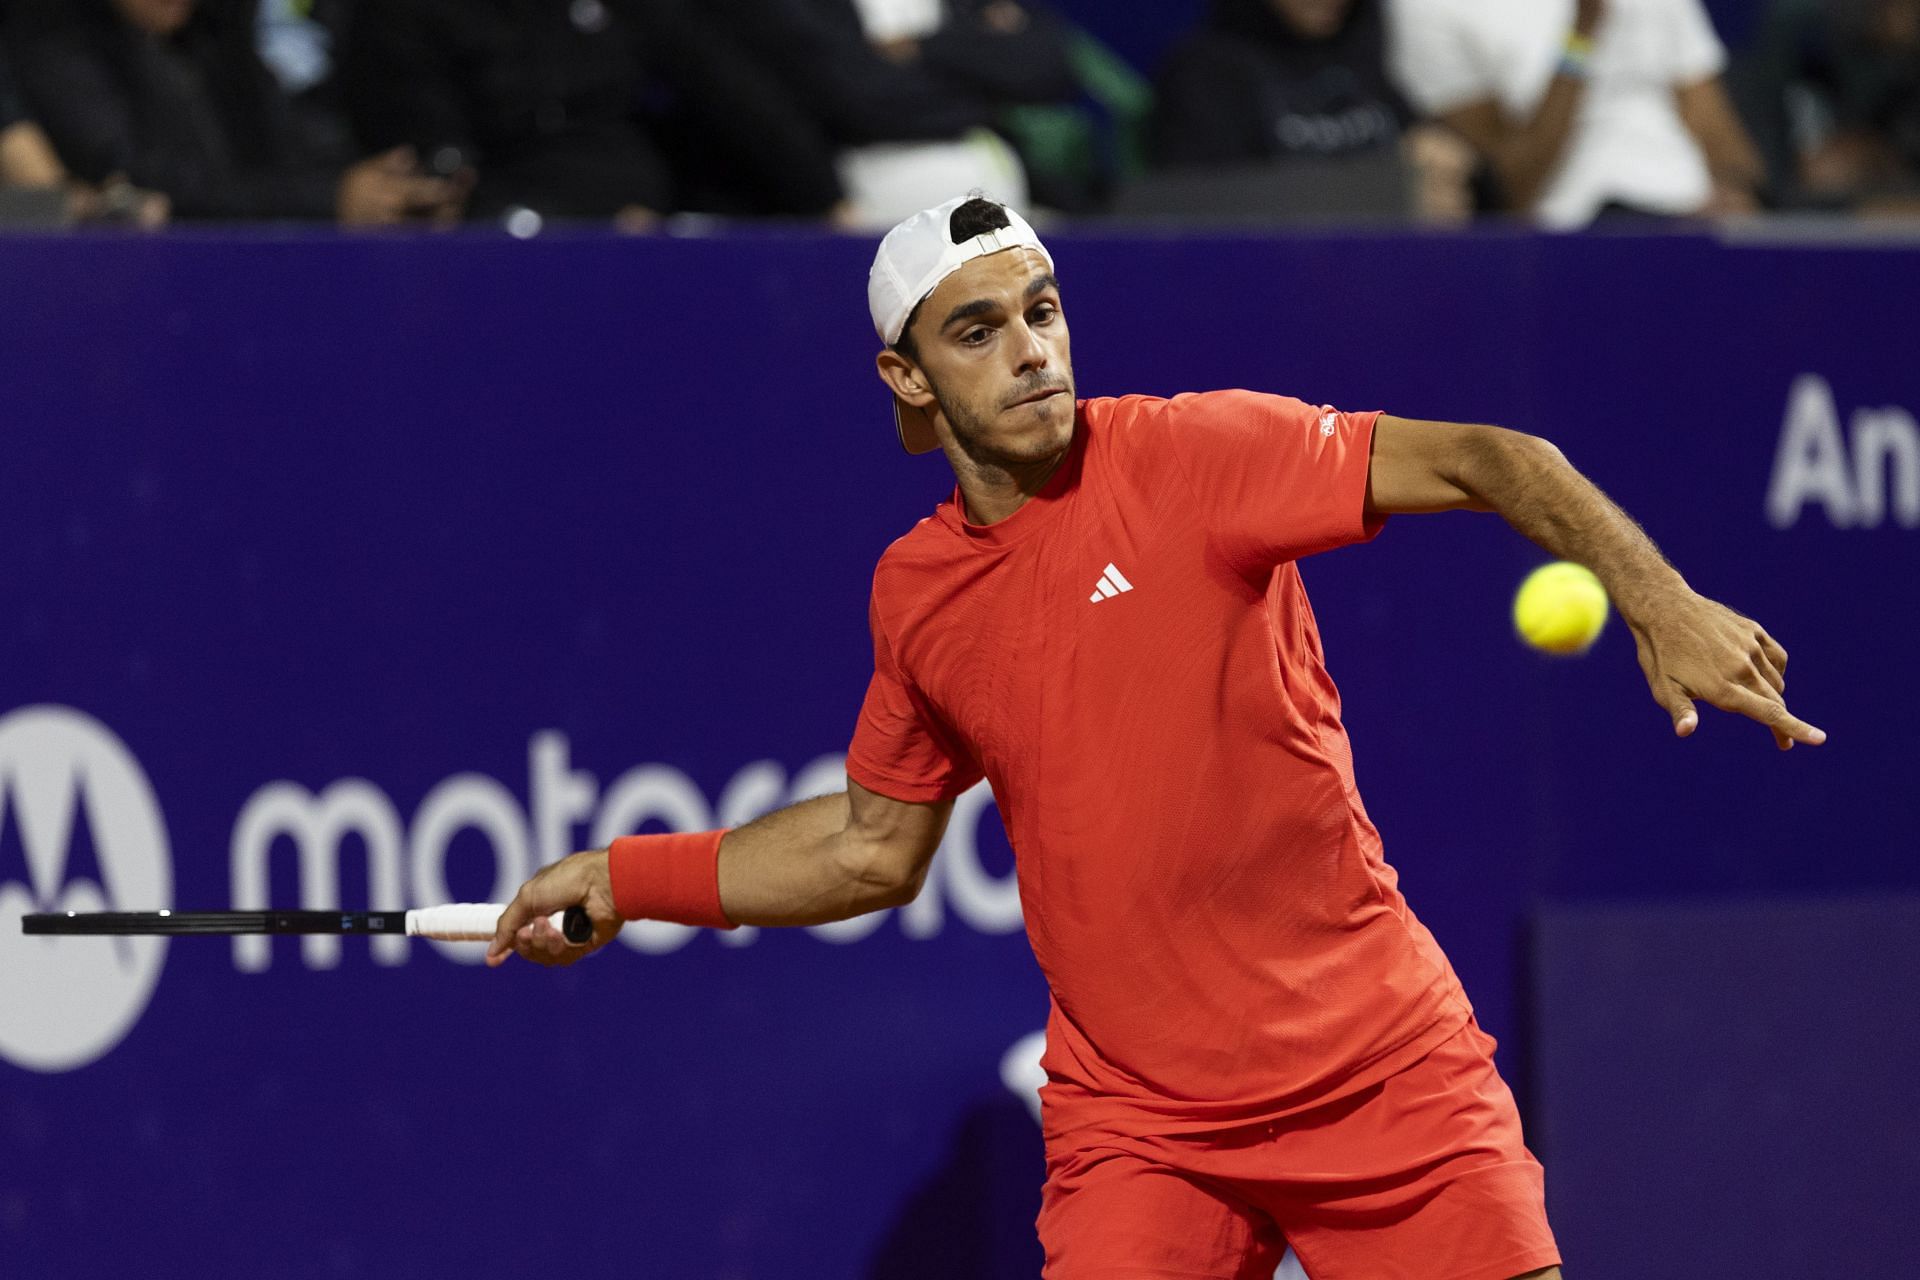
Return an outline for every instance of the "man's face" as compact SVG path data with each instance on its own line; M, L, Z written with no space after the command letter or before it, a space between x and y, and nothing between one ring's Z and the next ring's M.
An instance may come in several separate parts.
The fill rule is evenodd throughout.
M113 5L123 20L133 27L154 35L168 36L180 29L191 17L196 6L196 0L112 0Z
M1354 0L1267 0L1274 11L1302 37L1309 39L1326 39L1340 31Z
M1006 466L1040 462L1058 455L1071 441L1074 419L1074 393L1068 329L1061 307L1058 284L1042 256L1023 246L974 259L946 278L921 305L912 330L920 374L951 428L958 447L977 462Z

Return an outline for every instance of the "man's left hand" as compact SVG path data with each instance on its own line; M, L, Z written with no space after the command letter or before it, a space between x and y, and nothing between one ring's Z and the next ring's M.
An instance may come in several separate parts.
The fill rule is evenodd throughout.
M1781 751L1800 743L1819 745L1826 740L1825 732L1791 715L1783 698L1788 653L1757 623L1712 600L1684 588L1629 620L1641 665L1654 698L1671 714L1677 736L1689 737L1699 725L1695 699L1730 712L1744 715L1768 727Z

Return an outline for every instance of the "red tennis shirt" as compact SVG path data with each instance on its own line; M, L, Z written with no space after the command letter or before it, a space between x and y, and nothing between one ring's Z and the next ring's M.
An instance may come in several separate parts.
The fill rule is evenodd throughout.
M848 755L848 776L871 791L907 802L938 802L988 778L1015 853L1027 934L1052 992L1045 1064L1048 1136L1191 1132L1271 1120L1393 1075L1461 1027L1471 1010L1442 951L1407 907L1354 783L1349 743L1296 560L1377 534L1364 510L1374 413L1347 414L1277 396L1229 392L1081 401L1070 451L1043 489L1007 518L986 527L968 524L958 492L886 551L875 573L871 610L876 666Z

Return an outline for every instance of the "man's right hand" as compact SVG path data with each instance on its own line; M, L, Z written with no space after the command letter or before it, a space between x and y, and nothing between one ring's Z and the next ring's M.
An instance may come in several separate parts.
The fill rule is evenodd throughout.
M541 870L528 880L503 912L486 956L488 967L497 967L514 953L543 966L565 967L612 941L624 923L615 910L610 879L608 850L595 850L574 854ZM547 917L572 906L584 906L594 926L593 940L585 946L568 943Z

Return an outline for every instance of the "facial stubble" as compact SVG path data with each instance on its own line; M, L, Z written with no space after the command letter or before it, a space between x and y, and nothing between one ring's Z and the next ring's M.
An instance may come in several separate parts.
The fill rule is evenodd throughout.
M992 444L990 430L993 419L1008 407L982 412L973 405L949 398L931 378L927 378L927 385L953 432L957 446L976 469L1005 469L1030 466L1057 457L1071 441L1071 424L1064 439L1057 444L1050 439L1043 440L1032 454L1010 451ZM1060 380L1048 378L1028 380L1013 393L1016 399L1045 390L1060 390L1071 399L1073 395L1072 379Z

